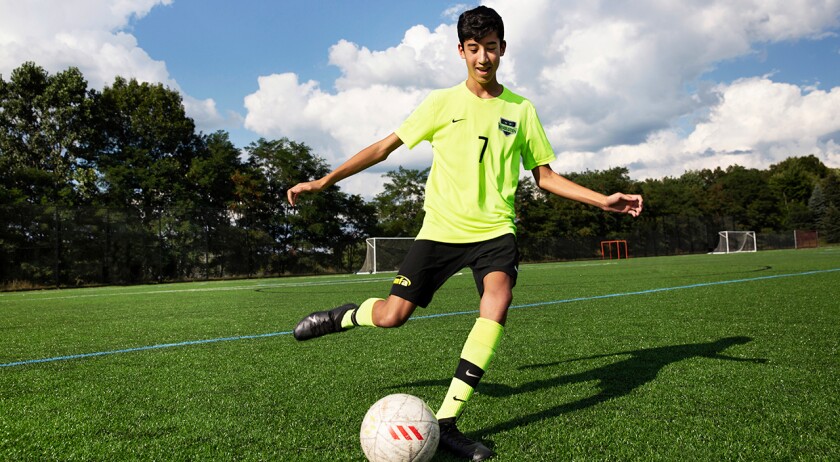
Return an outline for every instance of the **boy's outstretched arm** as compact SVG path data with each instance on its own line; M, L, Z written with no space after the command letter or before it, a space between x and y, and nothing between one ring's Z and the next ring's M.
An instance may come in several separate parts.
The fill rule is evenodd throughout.
M381 140L363 149L326 176L316 180L299 183L287 191L287 199L292 206L296 206L297 198L301 193L318 192L344 179L368 168L384 160L396 149L404 143L396 134L392 133Z
M547 165L541 165L532 170L537 186L544 190L565 198L596 206L606 211L630 214L635 217L641 213L643 208L643 200L641 195L632 195L621 193L615 193L609 196L598 193L575 183L557 174Z

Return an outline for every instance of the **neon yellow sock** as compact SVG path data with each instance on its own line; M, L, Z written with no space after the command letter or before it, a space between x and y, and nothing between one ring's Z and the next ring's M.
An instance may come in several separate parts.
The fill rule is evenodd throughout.
M341 324L344 329L358 326L376 327L375 326L372 320L372 314L374 303L383 299L375 298L371 298L364 301L357 309L349 311L343 316ZM354 324L353 317L355 314L355 322Z
M458 366L446 396L436 416L439 419L457 417L461 414L466 403L471 397L482 376L483 376L494 356L504 331L503 326L491 320L478 317L464 345Z

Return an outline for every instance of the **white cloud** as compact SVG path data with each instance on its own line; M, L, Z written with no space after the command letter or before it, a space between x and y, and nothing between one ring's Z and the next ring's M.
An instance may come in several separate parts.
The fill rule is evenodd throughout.
M546 124L556 136L551 139L558 150L587 150L595 152L610 145L640 143L652 132L668 127L675 119L697 110L708 100L707 95L690 94L685 87L720 62L750 53L754 44L819 36L830 27L837 27L840 2L791 2L785 1L713 2L608 1L598 2L568 1L561 5L544 0L525 6L508 2L491 2L505 18L509 42L509 53L516 57L517 87L534 100Z
M375 85L364 88L352 88L333 94L322 91L317 81L300 82L295 74L286 73L259 77L259 90L245 98L246 115L245 127L267 138L287 137L294 140L306 142L328 161L335 165L345 160L362 148L391 133L426 94L421 90L407 90L385 85ZM398 165L416 163L417 154L407 158L396 154L378 169L394 169ZM420 149L421 156L427 164L430 159L430 151L424 157Z
M828 91L808 91L790 84L773 82L766 78L750 78L719 86L714 90L720 94L719 104L711 108L708 120L697 124L687 137L678 137L676 130L670 129L652 133L643 144L605 147L595 156L618 162L614 165L630 165L638 177L679 176L687 170L721 167L737 164L746 167L763 169L790 156L815 155L829 166L840 167L840 146L836 143L840 132L840 86ZM564 171L581 165L580 159L574 156L568 159L560 159L556 166Z
M806 93L799 87L789 84L773 82L765 78L742 79L719 89L722 96L721 104L714 109L708 121L697 125L695 131L686 139L686 147L693 152L704 148L719 151L747 151L763 144L787 143L796 140L814 140L840 130L840 86L828 92L817 90Z
M441 13L441 17L447 19L451 22L456 23L461 13L475 6L468 4L459 3L451 6Z
M461 60L457 53L457 33L453 25L442 25L432 31L421 25L409 28L400 44L383 51L373 51L342 39L330 49L330 63L338 67L342 75L336 82L336 87L339 91L381 84L396 86L404 88L434 88L452 85L462 79L462 72Z
M500 80L534 101L558 156L555 168L564 172L627 166L635 178L681 175L685 170L738 164L761 169L790 155L818 154L828 165L840 166L836 138L840 130L837 117L839 88L826 91L774 82L765 76L711 86L697 80L719 62L752 53L755 44L820 37L838 26L839 0L819 2L779 0L663 2L659 1L575 1L530 0L517 2L488 1L505 19L508 47L500 73ZM457 34L451 22L431 30L419 25L408 30L400 44L379 52L342 40L330 49L330 62L342 72L332 93L322 90L319 82L299 83L293 74L260 78L260 90L247 98L246 127L266 136L289 136L310 143L335 165L395 128L430 88L447 86L464 78L463 65L456 52ZM381 184L366 177L364 181L346 181L344 189L372 196ZM448 10L445 14L453 21L457 14ZM417 159L427 163L428 152ZM414 158L401 155L399 163Z
M400 44L382 51L373 51L345 40L339 41L329 51L329 62L340 69L342 75L335 83L336 91L332 93L322 90L320 83L314 81L300 82L296 74L288 73L258 77L259 90L245 97L246 116L245 127L264 137L286 137L307 143L335 167L363 148L393 132L431 89L454 85L463 79L463 64L457 52L457 34L453 25L444 24L432 31L423 26L411 27L405 34ZM341 185L344 190L371 197L381 190L384 182L380 174L401 165L410 168L426 168L431 162L431 149L426 143L409 152L406 148L398 149L388 160L366 172L344 181Z
M161 83L182 93L187 114L195 120L200 130L212 130L221 126L223 117L219 114L212 99L200 100L185 94L171 77L164 62L154 60L139 46L135 37L126 31L132 21L142 18L155 6L172 4L172 0L28 0L24 1L0 0L0 73L6 76L26 61L32 61L54 74L72 66L79 68L92 87L99 89L111 84L116 76L136 79L142 82Z

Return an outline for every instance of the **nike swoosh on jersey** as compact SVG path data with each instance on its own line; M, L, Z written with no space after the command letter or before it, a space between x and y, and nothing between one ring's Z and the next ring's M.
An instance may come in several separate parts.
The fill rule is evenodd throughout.
M461 121L465 120L465 118L456 119L454 118L453 117L452 122L453 124Z

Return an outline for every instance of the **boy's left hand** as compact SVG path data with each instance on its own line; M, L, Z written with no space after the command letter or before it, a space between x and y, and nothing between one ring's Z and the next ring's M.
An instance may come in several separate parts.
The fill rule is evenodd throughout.
M615 193L607 197L607 201L603 210L621 213L627 213L636 218L642 211L643 207L643 200L641 195L630 195L622 193Z

